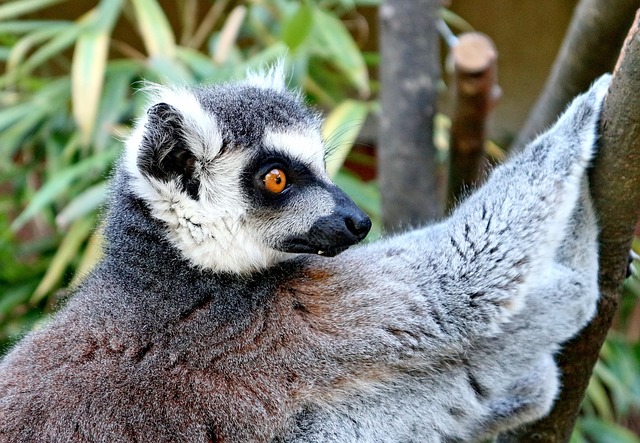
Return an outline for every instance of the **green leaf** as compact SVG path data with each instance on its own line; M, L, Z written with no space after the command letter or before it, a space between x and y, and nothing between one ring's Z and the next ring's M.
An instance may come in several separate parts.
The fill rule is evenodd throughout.
M193 83L194 79L192 73L177 59L169 59L163 56L158 56L151 59L147 65L145 74L150 74L153 76L152 80L162 83L187 84Z
M213 56L214 63L220 67L229 61L229 54L231 53L238 36L241 26L246 16L247 8L242 5L237 5L228 16L219 34L218 40L215 46L215 50Z
M69 286L73 287L77 286L80 282L95 266L103 256L103 248L104 238L100 227L94 231L90 237L85 248L84 249L82 257L76 268L76 271Z
M580 421L580 426L585 436L590 437L590 441L595 441L599 443L640 443L640 438L627 429L624 428L614 423L610 423L594 418L585 418Z
M8 108L0 112L0 148L0 158L10 158L21 145L26 138L36 136L35 131L42 121L66 108L69 90L69 82L66 77L51 83L35 94L29 102ZM0 170L4 169L7 165L0 164Z
M2 76L3 79L10 78L12 81L17 74L15 71L20 67L29 52L37 45L43 42L74 28L76 25L72 23L61 26L45 27L37 30L23 37L14 44L8 57L6 74Z
M330 154L326 160L328 176L333 177L342 166L354 143L365 121L368 111L368 107L366 103L354 100L346 100L339 105L329 114L324 122L322 130L322 134Z
M75 24L68 27L62 28L46 43L39 47L34 53L18 66L16 66L16 75L24 76L30 73L35 69L55 56L59 54L74 43L80 33L81 29L80 25ZM14 59L12 53L12 63L16 65L20 62Z
M108 186L106 182L101 182L85 190L75 197L56 217L56 222L60 228L66 228L72 222L92 212L104 204L108 196Z
M252 56L248 59L241 63L223 67L218 67L213 71L214 75L203 79L206 82L220 82L243 79L248 71L256 71L267 66L272 64L276 61L284 58L288 52L288 47L281 42L277 42Z
M6 315L18 305L27 301L35 289L35 285L30 281L15 287L3 291L2 297L0 297L0 314Z
M161 7L156 0L132 0L136 17L136 21L146 49L151 58L160 57L172 60L175 55L176 51L176 40L169 22Z
M218 68L213 64L213 60L209 57L200 52L190 48L182 47L177 47L177 58L181 61L195 74L199 80L216 78Z
M73 181L87 174L96 169L105 170L113 161L119 153L116 151L106 151L88 158L62 171L56 176L47 181L41 189L39 189L25 209L14 221L11 225L11 230L15 232L19 230L27 222L46 206L50 204L59 196L65 192Z
M97 32L91 31L80 36L76 44L73 57L71 73L72 87L72 105L73 115L80 131L81 142L84 146L89 144L93 132L103 84L109 40L106 32Z
M450 26L455 27L458 31L463 32L473 32L474 28L465 20L460 16L447 8L441 7L439 10L439 14L442 19Z
M115 128L120 122L129 120L132 114L137 114L136 103L141 99L140 95L136 97L131 97L131 84L134 79L139 78L142 68L141 64L134 60L125 59L116 61L110 61L107 65L102 97L100 101L93 141L93 147L95 151L102 151L113 145Z
M111 32L122 6L122 0L102 0L97 8L83 19L87 24L77 40L73 57L71 73L72 85L72 104L73 114L80 131L82 145L89 145L94 128L103 86L109 46L109 39Z
M579 428L580 424L579 425L580 422L578 420L578 424L574 429L570 438L570 439L569 443L588 443L588 442L582 434Z
M599 415L609 421L614 421L614 415L610 401L605 388L601 382L597 377L592 377L588 385L586 394L594 406Z
M77 256L82 243L87 239L93 228L94 222L93 218L77 219L71 227L58 248L44 276L30 299L30 304L36 304L49 293L53 290L58 283L62 280L65 271L70 264Z
M307 4L300 4L296 12L286 20L282 26L282 33L281 38L287 45L293 51L304 41L311 32L313 28L313 8Z
M314 16L313 39L308 39L310 47L337 68L350 82L358 91L361 97L368 97L370 93L368 71L362 54L352 37L342 22L336 18L318 9L314 9Z
M372 228L364 242L369 242L374 241L382 237L382 229L380 197L379 191L375 182L365 182L349 173L341 171L334 177L335 184L345 192L360 207L370 216L372 223Z
M349 173L341 172L333 178L336 185L346 192L368 215L378 218L381 214L380 205L380 194L375 182L365 182Z
M8 106L4 109L0 110L0 130L3 130L21 119L26 116L33 111L32 103L26 103L17 104L12 106Z
M18 0L0 6L0 21L2 21L17 17L25 14L39 10L57 3L60 3L66 0Z
M33 32L40 30L47 30L54 33L63 28L73 25L74 22L62 20L20 20L14 21L0 22L0 34L11 34L18 35Z

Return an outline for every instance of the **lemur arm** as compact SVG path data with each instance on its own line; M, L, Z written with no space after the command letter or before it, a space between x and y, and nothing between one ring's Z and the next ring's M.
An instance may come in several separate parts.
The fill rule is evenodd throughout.
M383 242L347 252L323 266L321 261L315 262L328 273L317 282L327 295L310 297L305 301L317 315L308 317L315 323L352 339L357 337L366 342L373 353L382 352L385 347L401 353L446 356L461 351L477 338L495 335L504 323L522 310L527 294L540 278L553 270L557 255L568 255L558 251L561 244L575 241L567 238L567 231L576 213L584 174L595 148L600 107L610 81L607 76L599 80L588 93L578 97L553 127L534 141L521 153L495 170L486 184L463 203L448 220L440 224L395 237ZM570 268L581 265L561 258L561 264Z

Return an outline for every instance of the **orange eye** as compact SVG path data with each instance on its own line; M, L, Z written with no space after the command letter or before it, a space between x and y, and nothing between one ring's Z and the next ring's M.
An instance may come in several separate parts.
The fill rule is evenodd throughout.
M282 192L285 188L287 183L286 178L286 174L280 169L274 168L265 175L263 179L266 189L273 193L278 194Z

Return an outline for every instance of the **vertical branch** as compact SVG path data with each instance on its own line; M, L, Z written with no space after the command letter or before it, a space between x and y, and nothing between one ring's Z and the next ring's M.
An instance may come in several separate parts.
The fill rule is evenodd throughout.
M598 76L611 70L627 31L631 25L634 13L640 6L640 0L581 0L578 4L559 52L543 90L513 146L516 149L520 148L551 124L573 97L586 90L591 82Z
M387 231L421 223L441 216L443 211L437 173L436 150L433 138L433 122L436 106L437 85L440 78L439 41L436 26L440 0L385 0L380 8L381 60L380 67L382 112L379 139L378 175L382 201L384 227Z
M590 376L620 300L621 286L626 274L626 267L635 225L639 216L640 198L640 93L640 12L639 10L619 58L608 94L605 100L600 127L599 151L590 176L590 186L600 225L600 265L599 280L601 297L596 317L578 336L566 344L558 359L563 376L562 381L563 389L550 414L538 422L500 438L499 442L565 442L569 440Z
M497 51L490 37L480 33L467 33L461 35L456 45L452 48L452 56L454 67L452 86L454 93L454 108L451 127L449 153L449 173L447 205L450 210L462 196L465 190L478 184L482 168L487 122L490 113L500 97L500 89L497 85Z

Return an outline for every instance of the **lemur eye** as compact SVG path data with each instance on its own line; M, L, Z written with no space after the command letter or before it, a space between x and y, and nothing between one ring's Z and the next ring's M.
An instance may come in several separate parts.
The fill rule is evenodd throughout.
M267 190L273 193L278 194L282 192L285 189L287 182L286 174L282 170L277 168L273 168L264 176L263 181Z

